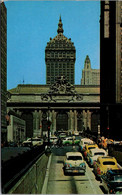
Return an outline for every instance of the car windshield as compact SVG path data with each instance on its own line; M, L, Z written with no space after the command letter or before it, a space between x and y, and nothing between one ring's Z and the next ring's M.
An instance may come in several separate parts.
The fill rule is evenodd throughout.
M95 147L89 147L89 151L91 149L97 148Z
M31 140L33 141L42 141L39 139L34 138L34 139Z
M94 155L105 155L105 153L103 152L98 152L94 153Z
M118 175L114 176L114 181L118 182L122 182L122 175Z
M102 163L104 164L102 165L115 165L115 162L111 161L106 161Z
M84 142L84 144L88 144L90 142Z
M68 156L68 158L66 159L71 160L82 160L82 157L80 156Z

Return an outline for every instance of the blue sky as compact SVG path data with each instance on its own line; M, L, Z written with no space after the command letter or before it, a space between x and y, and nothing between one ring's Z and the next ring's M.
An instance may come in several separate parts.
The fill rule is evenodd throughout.
M51 37L53 38L57 35L57 31L60 13L62 19L64 34L67 38L71 38L74 43L76 50L75 75L75 84L80 84L82 75L82 70L84 66L84 62L86 55L89 55L91 61L91 65L93 69L98 69L100 64L99 60L100 60L100 23L99 24L100 16L100 1L6 1L5 3L7 10L7 89L15 88L18 84L22 84L24 79L24 84L46 84L46 76L45 53L45 48Z

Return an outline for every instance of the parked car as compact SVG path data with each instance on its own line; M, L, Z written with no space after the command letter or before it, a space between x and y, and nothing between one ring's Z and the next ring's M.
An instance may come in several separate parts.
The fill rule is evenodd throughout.
M97 158L101 156L107 156L108 154L104 149L96 148L92 149L90 149L88 154L87 157L88 164L92 167L95 161L97 161Z
M63 132L59 134L60 138L63 138L67 136L68 135L64 132L63 134Z
M108 170L106 174L104 174L101 176L102 184L102 185L107 193L112 194L122 194L122 169L118 170L119 169L115 169L113 170Z
M25 141L23 141L22 145L25 146L39 146L43 144L43 140L40 138L37 137L33 138L29 138Z
M63 145L71 145L73 141L73 138L71 137L65 137L63 140Z
M105 157L101 156L103 157L99 157L98 156L97 161L94 162L93 166L93 170L97 178L99 178L109 170L115 169L119 169L118 164L117 166L117 162L115 158L110 156L103 156Z
M97 144L86 144L84 148L83 149L84 158L87 159L87 155L90 155L88 154L90 149L94 149L99 147L98 146Z
M87 138L82 138L80 143L81 151L82 152L84 147L85 147L86 144L91 144L89 143L93 144L94 143L91 139Z
M66 155L64 162L64 168L63 166L64 172L64 174L71 173L80 173L85 174L86 169L86 165L83 159L83 157L81 153L79 152L67 152Z

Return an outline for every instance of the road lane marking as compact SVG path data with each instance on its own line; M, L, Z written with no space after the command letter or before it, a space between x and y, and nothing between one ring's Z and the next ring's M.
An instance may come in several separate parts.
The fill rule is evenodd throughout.
M49 177L49 171L51 163L52 155L52 153L49 157L49 159L46 172L45 178L42 190L41 194L46 194L48 181Z
M97 194L96 190L95 190L92 180L94 179L90 179L89 175L86 171L86 176L88 177L91 187L95 195L96 194ZM87 164L87 170L89 168Z

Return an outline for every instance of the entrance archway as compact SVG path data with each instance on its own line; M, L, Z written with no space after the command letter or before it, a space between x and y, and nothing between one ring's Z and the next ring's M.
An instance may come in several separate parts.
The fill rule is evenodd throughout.
M56 129L57 131L64 130L68 130L68 116L66 112L60 112L57 114L56 121Z

